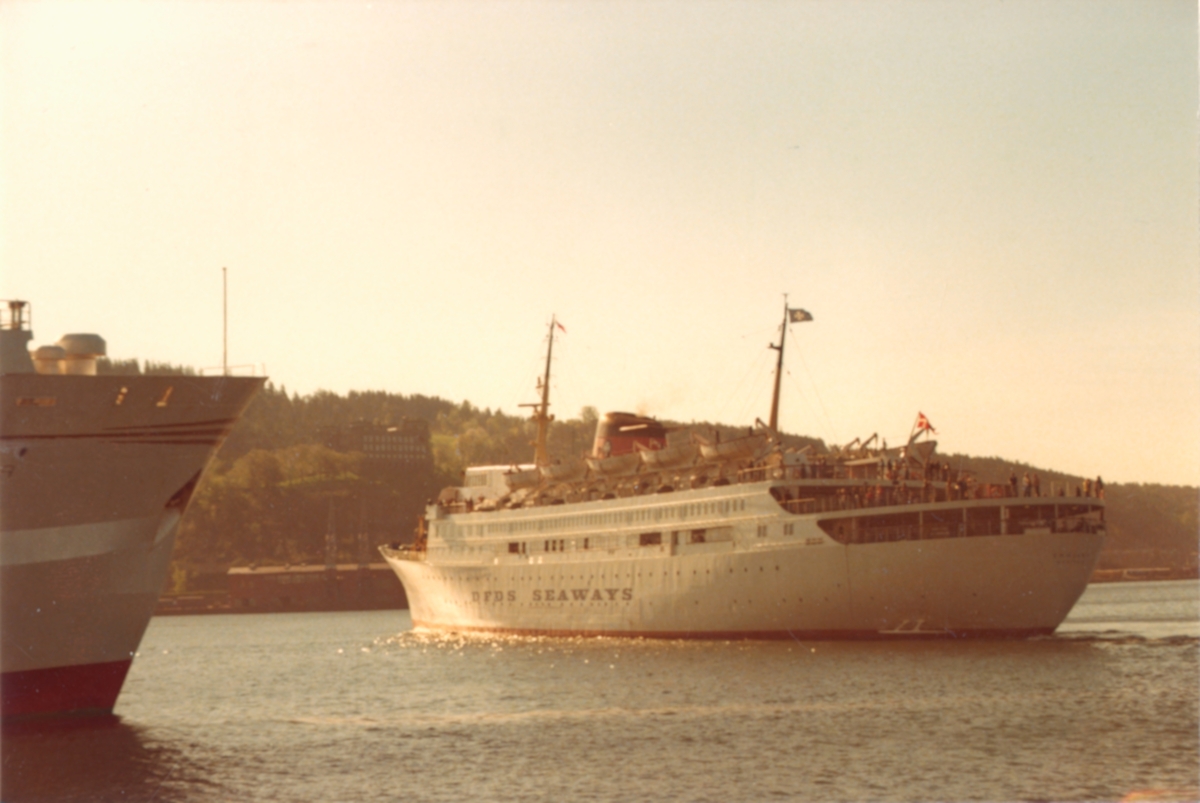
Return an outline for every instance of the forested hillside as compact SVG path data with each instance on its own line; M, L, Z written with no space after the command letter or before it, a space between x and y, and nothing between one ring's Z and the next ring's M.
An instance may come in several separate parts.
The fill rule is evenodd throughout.
M337 532L338 561L373 559L375 544L408 540L425 500L446 485L457 484L465 465L529 463L532 456L533 426L527 417L426 396L372 392L289 394L285 388L268 385L253 401L219 453L196 494L180 532L173 573L176 590L197 586L202 576L218 576L230 565L323 562L326 532ZM1177 566L1196 562L1200 493L1193 487L1109 483L1107 487L1109 536L1100 567ZM387 471L371 466L360 453L337 451L336 434L358 423L391 428L415 420L428 423L431 460L402 470ZM1039 473L1043 493L1073 492L1084 478L995 458L952 454L941 457L953 467L971 471L979 482L1005 483L1011 474ZM566 459L589 451L594 435L598 411L588 407L551 425L548 444L551 455ZM822 440L785 434L787 446L811 446L817 454L827 450ZM718 428L726 439L743 430L725 425L688 422L702 436ZM134 372L136 362L103 365L101 370ZM172 366L149 364L146 372L192 373Z

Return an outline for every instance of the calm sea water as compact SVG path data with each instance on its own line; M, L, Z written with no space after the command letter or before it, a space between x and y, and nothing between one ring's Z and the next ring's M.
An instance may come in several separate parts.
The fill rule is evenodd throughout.
M1200 587L1195 581L1092 585L1056 636L1025 641L854 643L816 642L689 642L436 636L411 632L407 612L168 617L152 621L112 719L24 724L4 730L3 801L408 801L815 800L1090 800L1197 798L1200 776Z

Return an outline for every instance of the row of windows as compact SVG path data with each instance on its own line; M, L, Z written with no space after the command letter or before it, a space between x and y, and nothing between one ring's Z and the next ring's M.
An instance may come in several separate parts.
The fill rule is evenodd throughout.
M746 499L727 499L710 502L643 508L632 510L583 514L568 516L531 518L505 522L496 521L478 525L458 525L448 522L440 524L446 537L457 535L476 536L538 532L600 527L627 526L639 523L675 520L745 511Z
M658 546L668 543L673 546L729 541L733 541L733 527L718 527L706 529L677 530L666 533L662 531L645 532L629 536L585 537L581 541L574 539L550 539L542 541L542 551L547 553L568 551L568 549L618 548L624 546ZM522 541L507 542L507 553L524 555L528 553L528 542ZM481 546L464 548L469 552L486 552L490 547ZM461 547L457 549L452 545L448 551L464 551Z

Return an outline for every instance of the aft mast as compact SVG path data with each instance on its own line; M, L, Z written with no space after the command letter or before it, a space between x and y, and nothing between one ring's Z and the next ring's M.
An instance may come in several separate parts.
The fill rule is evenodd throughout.
M777 432L778 420L778 413L783 365L784 344L789 323L799 323L813 320L812 314L803 309L797 308L789 309L787 305L787 294L784 298L784 314L779 345L769 344L770 348L778 351L778 355L769 424L771 432Z
M779 403L784 349L788 320L787 296L785 293L784 315L781 327L781 337L779 345L770 344L770 348L777 350L778 356L775 374L772 404L769 419L769 427L772 432L777 432Z

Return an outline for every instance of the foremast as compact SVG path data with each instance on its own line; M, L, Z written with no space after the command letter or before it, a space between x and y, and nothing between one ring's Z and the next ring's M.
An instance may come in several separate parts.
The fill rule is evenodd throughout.
M547 440L549 424L554 420L554 416L548 414L551 360L554 341L555 327L562 328L553 315L549 327L549 337L545 367L543 377L539 379L538 387L541 392L541 400L535 404L524 404L519 406L534 408L531 418L537 424L537 434L533 443L535 450L534 460L537 467L548 465L550 461L547 450Z

